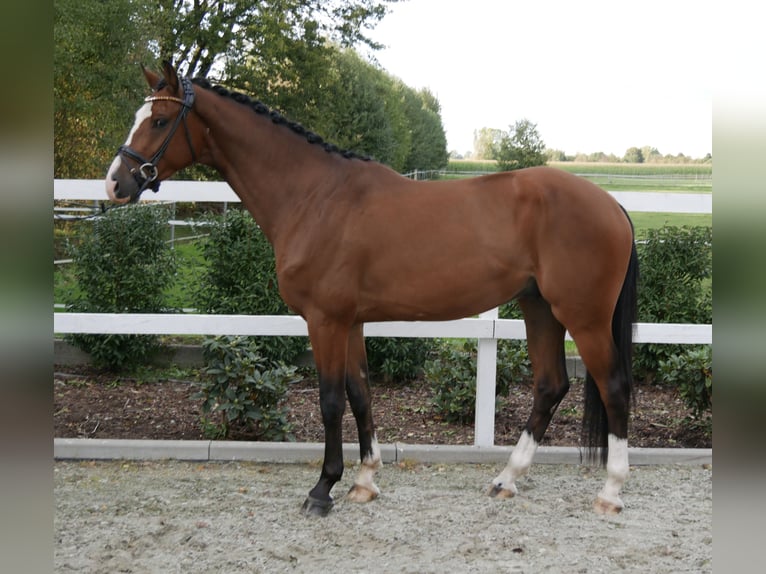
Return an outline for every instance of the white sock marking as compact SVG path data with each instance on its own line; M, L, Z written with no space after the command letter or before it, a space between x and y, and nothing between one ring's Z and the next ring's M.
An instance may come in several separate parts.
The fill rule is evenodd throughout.
M381 455L379 445L375 435L372 440L372 453L363 459L360 470L354 483L359 486L378 494L380 492L374 481L374 474L381 465Z
M517 444L513 450L508 463L504 470L492 481L494 485L503 489L512 491L514 494L518 491L515 485L515 480L519 477L524 475L528 472L538 445L530 433L527 430L523 431Z
M628 449L627 439L621 439L609 433L608 442L607 477L604 487L600 493L599 498L614 504L619 508L623 508L623 504L619 496L620 490L627 479L629 472Z

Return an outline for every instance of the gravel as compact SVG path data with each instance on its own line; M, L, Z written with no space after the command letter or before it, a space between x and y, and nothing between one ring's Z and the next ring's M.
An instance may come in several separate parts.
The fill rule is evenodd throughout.
M348 466L342 481L335 488L336 506L327 518L303 517L299 508L320 473L316 464L196 463L173 461L57 461L55 467L54 563L56 572L124 573L382 572L574 572L712 572L712 466L635 466L622 492L626 510L614 518L594 515L590 504L606 478L604 470L572 465L536 465L519 484L519 496L508 501L486 497L486 488L502 466L458 464L386 464L377 475L382 497L363 506L342 500L353 480L356 470Z

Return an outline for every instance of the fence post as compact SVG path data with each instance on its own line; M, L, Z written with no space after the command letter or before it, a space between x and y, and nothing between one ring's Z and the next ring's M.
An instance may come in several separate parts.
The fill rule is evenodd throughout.
M497 340L494 336L494 328L492 339L479 339L477 353L477 369L474 444L478 446L494 446L496 370L497 348ZM487 319L498 319L498 307L480 314L480 318Z
M176 202L172 202L172 210L170 228L170 243L171 249L175 249L175 225L173 222L176 218L176 206L177 206Z

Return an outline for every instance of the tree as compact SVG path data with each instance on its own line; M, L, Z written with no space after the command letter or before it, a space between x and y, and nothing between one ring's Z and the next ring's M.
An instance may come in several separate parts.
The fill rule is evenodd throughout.
M641 148L632 147L625 151L624 161L628 163L643 163L645 158Z
M495 156L500 171L507 171L546 164L545 145L537 130L537 126L527 119L523 119L516 122L509 132L503 136Z
M567 161L567 157L564 151L556 149L546 149L545 153L547 161L551 161L562 162Z
M228 2L189 2L185 0L161 0L152 15L156 29L163 32L158 37L159 56L172 59L185 75L206 77L216 70L225 70L227 81L236 76L233 71L251 67L272 69L276 67L289 72L291 64L295 63L295 47L319 48L327 41L345 47L364 44L374 49L381 47L365 35L365 31L374 27L388 12L388 5L399 0L288 0ZM279 76L271 76L275 83L290 79Z
M347 48L358 44L379 47L365 35L387 12L388 5L399 0L276 0L268 2L189 2L185 0L116 0L106 3L100 0L62 0L56 3L54 87L55 177L100 177L123 139L137 104L146 93L145 81L137 69L139 61L150 66L160 57L170 59L184 75L208 77L212 81L253 95L341 147L364 153L401 171L411 165L421 169L438 168L446 163L446 142L438 101L427 89L417 93ZM218 177L209 170L197 166L185 170L181 177L203 178ZM116 61L135 65L114 65Z
M400 145L396 135L402 136L404 116L401 110L391 109L391 102L395 100L394 87L388 76L361 58L353 50L336 50L330 55L331 64L324 81L323 98L315 104L317 118L311 127L325 138L340 147L368 155L397 169L402 168L406 155L406 148L398 149Z
M492 128L484 127L479 130L474 130L474 150L473 157L476 159L495 159L497 151L504 134L502 130Z
M404 166L404 171L438 169L444 167L448 160L446 137L440 115L440 105L437 98L427 89L416 90L400 84L405 115L408 121L410 140L407 157Z
M641 149L645 163L651 162L661 158L662 157L659 151L655 148L651 146L643 146Z
M152 58L146 48L151 36L143 16L151 11L147 0L115 0L106 3L100 0L58 0L54 5L54 178L81 178L102 177L116 149L123 141L138 101L145 95L146 84L138 69L138 63Z

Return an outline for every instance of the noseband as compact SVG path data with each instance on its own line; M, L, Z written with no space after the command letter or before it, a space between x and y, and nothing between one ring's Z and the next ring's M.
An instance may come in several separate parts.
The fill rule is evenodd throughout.
M181 122L183 122L187 141L192 157L192 161L197 162L187 123L186 117L192 108L195 97L193 85L190 79L183 77L181 81L183 92L183 99L170 96L150 96L145 98L144 102L163 101L171 101L181 104L181 109L175 119L167 136L155 154L148 160L127 145L120 146L117 153L124 158L129 158L140 165L130 170L139 187L133 201L137 200L143 191L148 188L156 193L159 189L158 172L157 165L167 148Z

